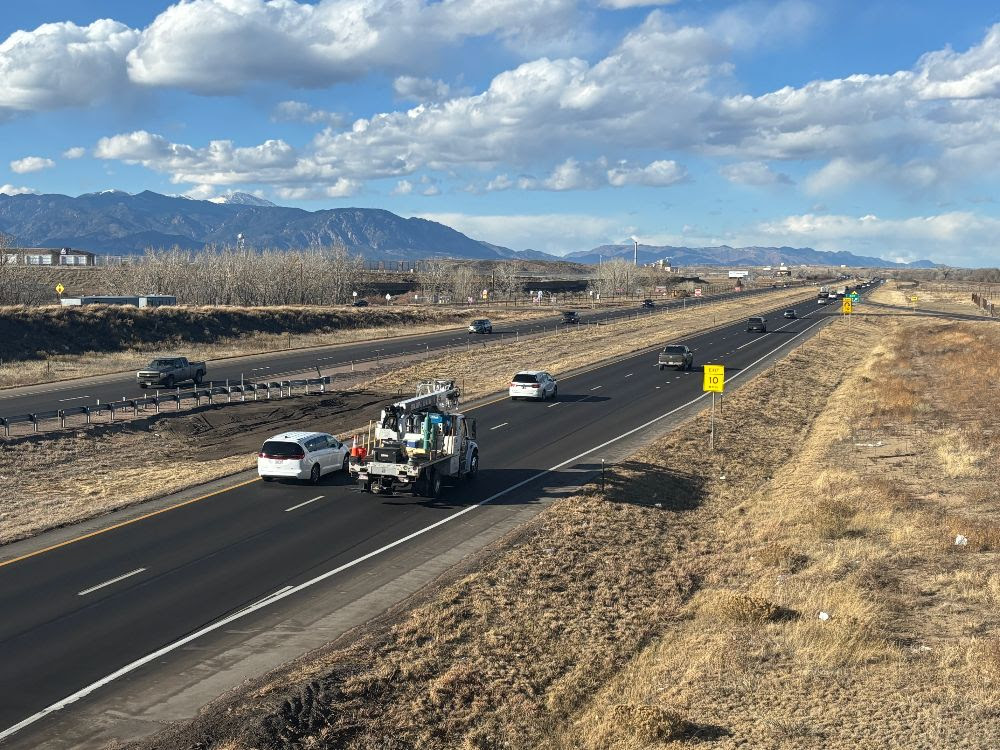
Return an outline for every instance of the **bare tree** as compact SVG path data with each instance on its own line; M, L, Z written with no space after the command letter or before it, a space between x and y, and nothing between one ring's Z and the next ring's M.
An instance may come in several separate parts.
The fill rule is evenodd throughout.
M472 268L466 265L459 265L454 268L451 274L450 284L454 299L460 302L464 302L476 296L479 285L477 276Z
M52 292L36 278L31 275L29 269L21 267L14 250L17 246L17 239L12 235L0 232L0 304L6 305L29 304L42 304L51 299Z
M615 259L598 266L592 279L591 286L594 291L600 294L602 298L611 298L622 295L629 295L634 292L639 270L635 265L619 259Z
M433 259L423 264L418 276L422 295L429 298L433 301L437 301L444 290L449 287L450 269L450 264L441 260Z
M498 297L508 300L512 298L516 299L517 294L521 288L521 283L519 277L521 270L521 264L516 261L507 261L497 265L494 271L494 288Z

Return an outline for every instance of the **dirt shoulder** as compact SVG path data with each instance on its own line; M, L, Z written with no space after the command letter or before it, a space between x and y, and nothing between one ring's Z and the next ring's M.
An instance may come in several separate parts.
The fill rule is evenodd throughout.
M349 389L324 397L308 396L295 399L227 404L176 415L166 412L154 417L85 430L56 432L0 441L0 479L8 490L0 500L0 545L53 528L91 518L255 467L257 449L265 437L289 429L313 429L340 434L361 426L377 416L384 400L401 392L410 393L418 381L426 377L457 377L468 400L505 388L511 374L527 367L543 367L559 374L693 332L717 322L737 318L772 305L780 305L795 295L781 293L703 305L692 309L598 326L586 326L555 335L453 351L443 360L438 357L411 366L383 366L384 375L360 386L361 394Z
M552 748L781 747L999 747L1000 632L994 615L1000 600L1000 520L994 472L1000 449L993 423L1000 408L1000 394L975 388L1000 376L995 356L1000 334L991 326L898 319L834 324L728 398L719 423L720 451L707 452L704 414L615 469L610 487L558 502L517 534L483 554L476 569L448 580L394 620L370 625L350 644L319 650L210 704L196 721L170 729L134 748Z

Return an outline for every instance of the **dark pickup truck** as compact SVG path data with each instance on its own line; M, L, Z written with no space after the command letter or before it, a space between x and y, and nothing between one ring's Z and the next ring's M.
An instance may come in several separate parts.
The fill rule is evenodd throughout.
M186 357L154 358L147 367L137 372L137 380L140 387L145 388L152 386L171 388L176 384L183 382L201 383L207 371L206 362L189 362Z
M661 371L666 367L675 367L682 370L691 370L693 367L693 353L686 345L666 345L658 357L658 366Z
M767 332L766 319L762 317L749 317L747 324L747 332L753 332L758 331L763 333Z

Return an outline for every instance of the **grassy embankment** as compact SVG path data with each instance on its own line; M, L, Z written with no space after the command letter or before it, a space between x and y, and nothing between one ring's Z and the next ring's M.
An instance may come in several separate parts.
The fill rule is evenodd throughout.
M230 455L207 458L201 442L214 434L207 416L164 417L149 430L119 429L97 433L65 432L5 445L0 440L0 479L8 490L0 501L0 544L34 534L43 530L88 518L254 467L254 449L233 441ZM401 368L369 385L369 390L395 392L399 387L408 391L423 377L444 375L462 380L468 396L483 395L504 387L512 373L527 366L549 369L556 374L690 333L719 321L735 319L773 305L782 305L797 295L785 290L772 294L704 305L682 311L672 311L608 325L580 327L555 336L522 339L518 344L454 351L444 360ZM224 425L228 430L241 412L249 413L245 432L250 433L258 423L274 432L299 426L336 431L337 410L323 407L314 397L304 397L292 413L277 412L279 421L250 402L222 407L229 416ZM343 431L366 423L376 412L340 427ZM175 420L181 423L177 429L163 428ZM186 420L195 422L190 430L181 428Z
M551 308L476 309L409 307L338 308L308 307L237 308L231 307L169 307L146 309L112 306L91 306L80 308L42 307L0 307L0 388L140 369L153 357L182 355L199 361L305 347L347 343L393 336L427 333L464 325L472 318L487 315L497 321L554 315Z
M937 312L984 315L983 311L972 302L972 295L977 287L971 284L968 291L961 291L936 289L932 283L924 283L917 285L907 282L890 281L877 288L870 296L871 301L911 308L914 313L918 313L922 310ZM909 302L912 295L917 297L917 303Z
M609 487L557 502L462 576L383 627L370 629L346 648L321 650L215 702L193 722L140 744L144 747L261 748L324 747L626 749L684 747L949 747L1000 747L1000 633L994 616L1000 601L1000 520L993 470L1000 458L1000 439L995 431L1000 393L979 387L1000 377L1000 331L991 325L858 318L849 327L840 320L730 397L719 421L720 451L707 452L704 414L617 467Z

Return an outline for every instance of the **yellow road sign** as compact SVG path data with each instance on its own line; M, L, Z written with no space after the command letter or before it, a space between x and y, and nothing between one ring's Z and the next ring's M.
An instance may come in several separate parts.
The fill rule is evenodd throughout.
M910 302L914 303L918 302L918 297L915 295L913 295L909 297Z
M65 287L60 283L58 283L55 288L56 293L61 295L65 290Z
M704 370L703 391L708 392L723 392L725 380L725 367L722 365L704 365Z
M842 300L842 314L848 315L852 313L853 309L853 303L852 299L848 297L844 297Z

